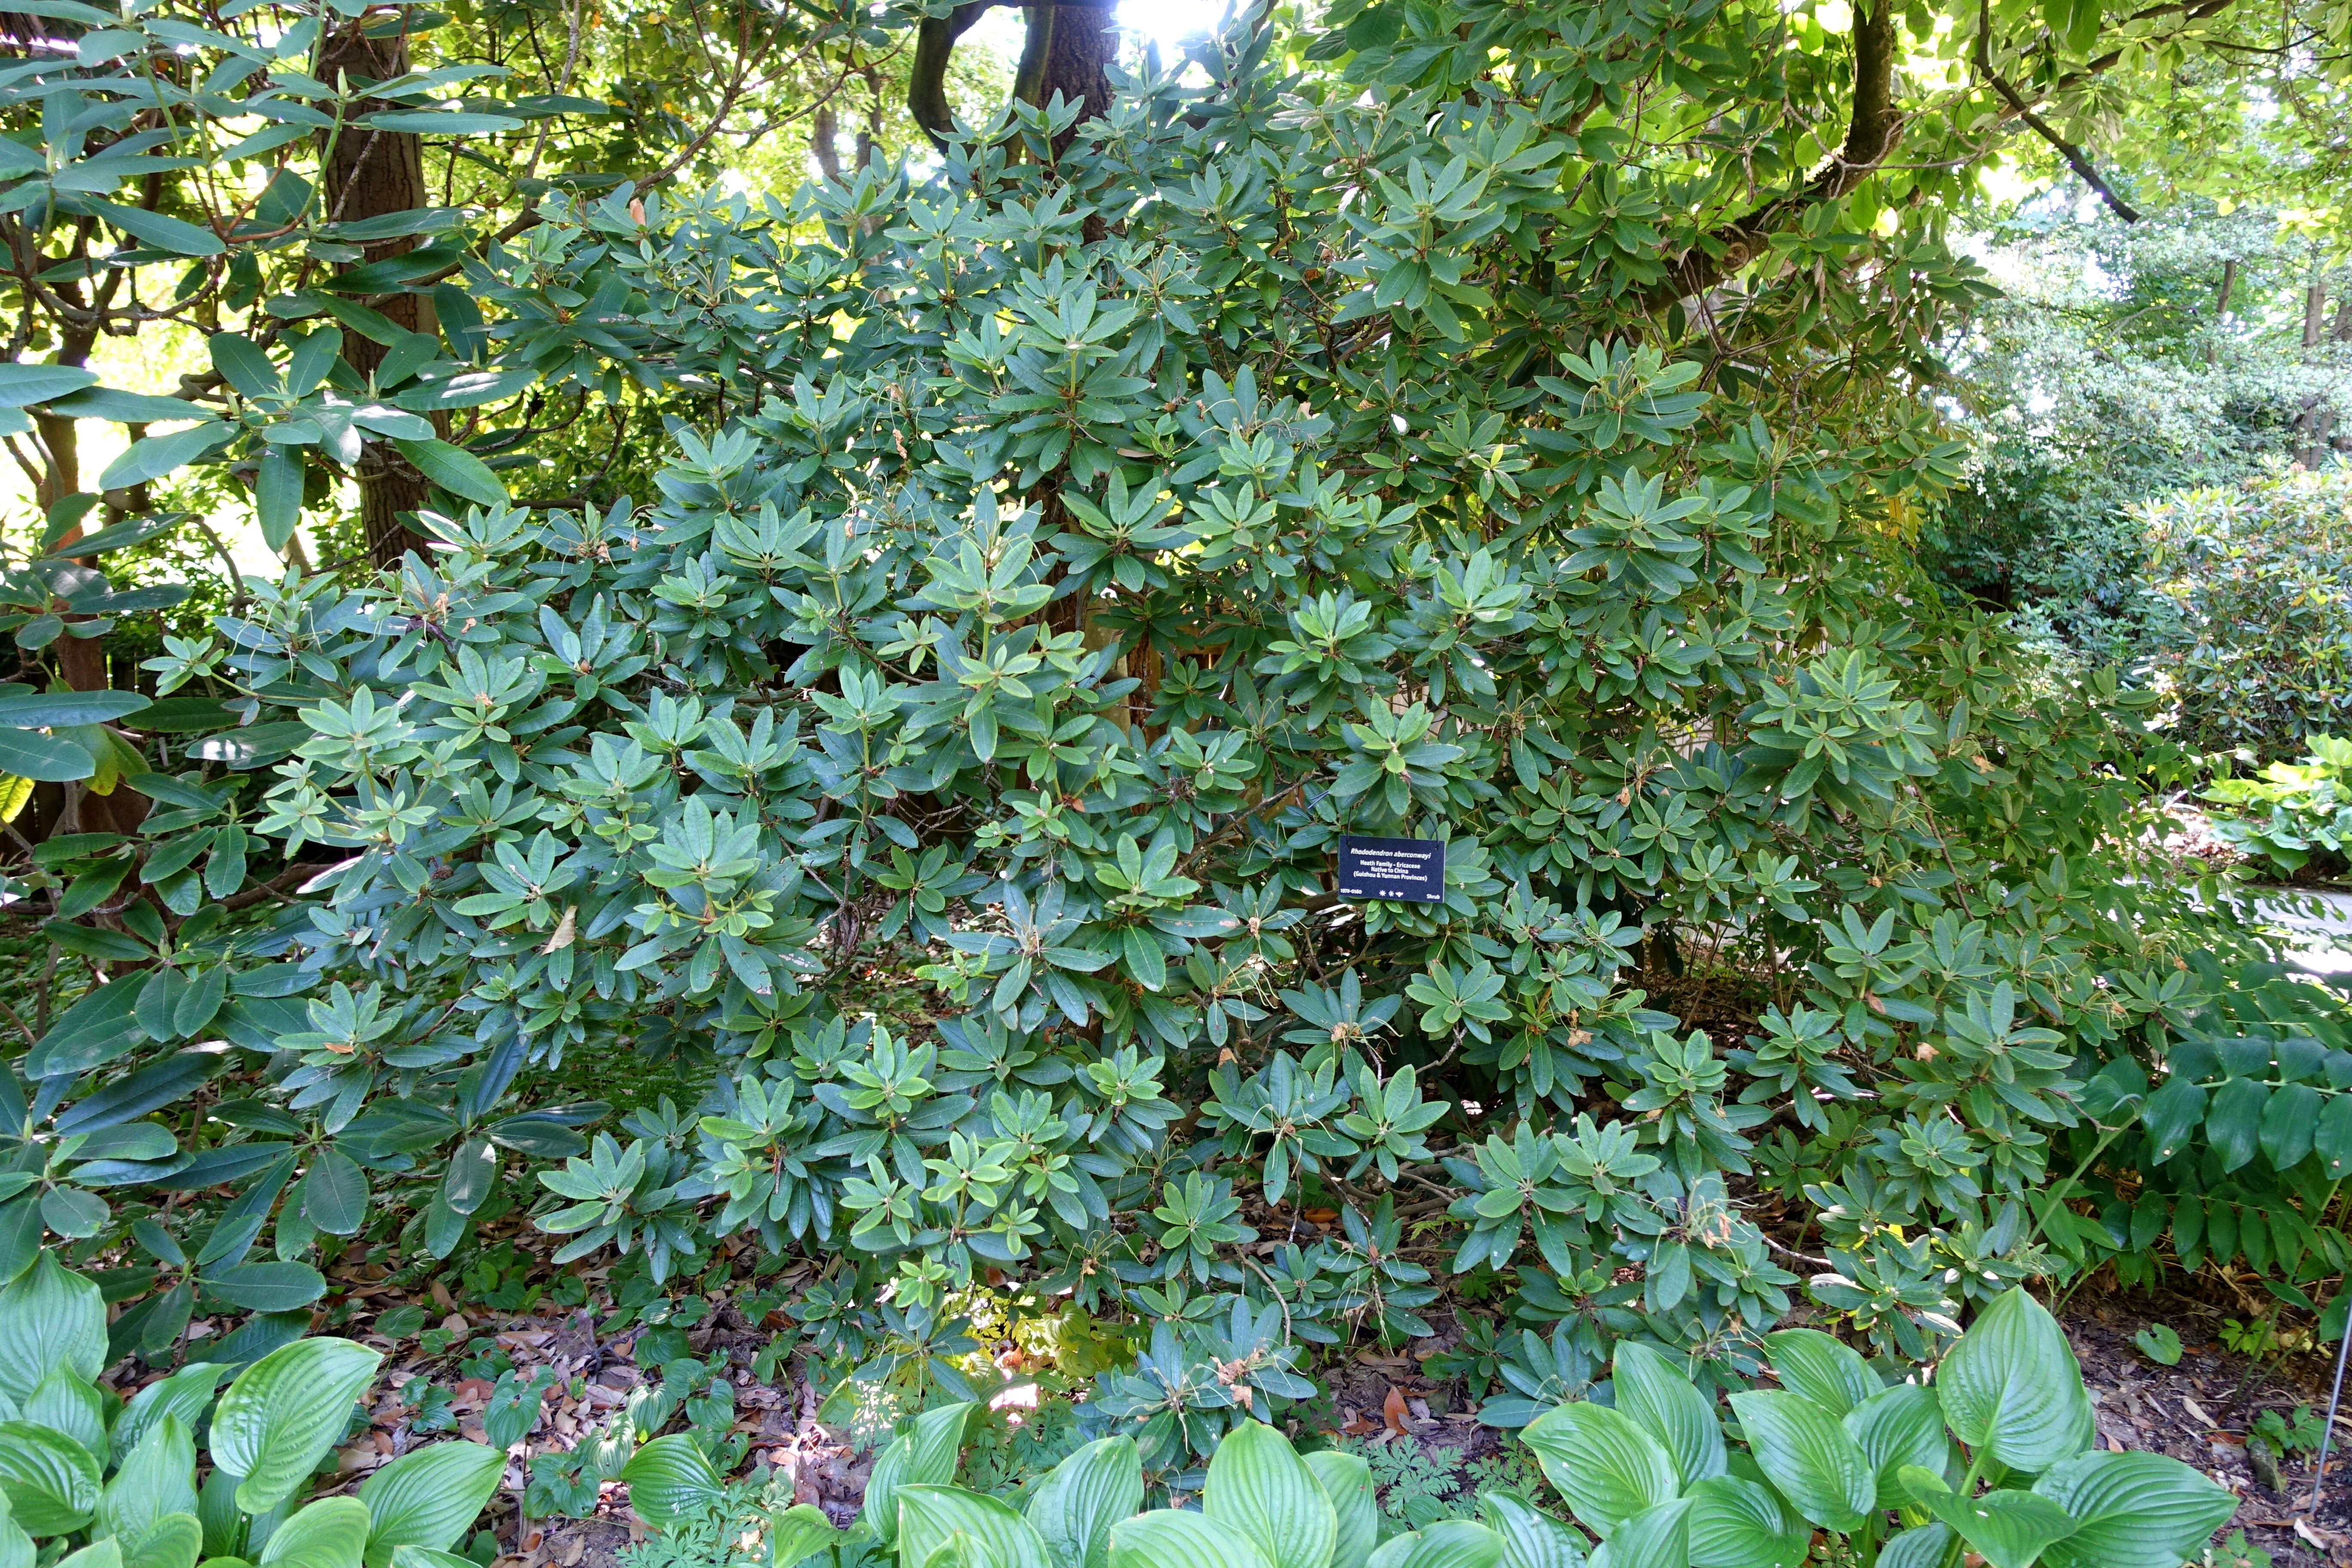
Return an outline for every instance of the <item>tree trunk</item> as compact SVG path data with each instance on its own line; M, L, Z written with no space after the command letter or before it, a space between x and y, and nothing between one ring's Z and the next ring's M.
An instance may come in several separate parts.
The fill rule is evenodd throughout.
M1077 124L1107 114L1112 96L1105 68L1116 56L1118 38L1111 5L1034 5L1024 7L1026 25L1024 51L1016 71L1014 92L1019 100L1040 107L1049 105L1057 93L1066 101L1083 103L1084 108L1074 125L1055 139L1054 150L1057 156L1075 135Z
M351 223L431 205L423 167L420 139L415 134L368 131L345 123L324 155L326 216ZM423 552L426 542L413 527L414 515L427 500L426 482L404 464L394 461L382 442L372 442L363 455L358 475L363 531L372 560L379 568L393 569L408 551ZM410 69L405 34L369 37L367 28L388 20L383 12L369 12L350 20L332 37L323 55L320 75L329 85L372 84L394 79ZM432 332L438 327L426 294L395 293L377 307L394 323L408 331ZM387 350L367 339L347 331L342 358L364 378L381 363ZM417 246L417 238L406 236L364 246L362 264L403 253ZM389 104L366 100L346 111L352 120ZM447 416L434 416L436 429L446 435Z

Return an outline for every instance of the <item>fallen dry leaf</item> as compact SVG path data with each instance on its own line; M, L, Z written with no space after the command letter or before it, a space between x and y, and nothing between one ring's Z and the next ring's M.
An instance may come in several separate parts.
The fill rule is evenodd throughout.
M1400 1389L1391 1384L1383 1401L1383 1419L1388 1429L1398 1435L1406 1435L1409 1429L1406 1424L1407 1405L1405 1397Z

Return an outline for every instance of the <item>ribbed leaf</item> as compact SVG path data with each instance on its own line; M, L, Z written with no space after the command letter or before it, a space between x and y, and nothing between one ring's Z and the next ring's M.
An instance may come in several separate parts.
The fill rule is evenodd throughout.
M331 1497L310 1503L289 1517L271 1532L257 1559L257 1568L360 1568L371 1529L368 1506L354 1497Z
M1340 1566L1359 1563L1368 1557L1379 1540L1380 1516L1368 1462L1361 1456L1326 1448L1305 1456L1303 1459L1333 1504L1338 1529L1330 1562Z
M1691 1568L1793 1568L1806 1559L1812 1533L1786 1511L1768 1489L1753 1482L1726 1475L1699 1482L1685 1494L1692 1506L1687 1527Z
M2077 1524L2076 1531L2050 1547L2042 1559L2049 1568L2173 1568L2198 1556L2205 1539L2232 1515L2239 1499L2181 1462L2158 1454L2092 1452L2062 1461L2037 1479L2032 1491L2060 1505Z
M827 1551L841 1534L819 1508L803 1504L771 1513L769 1537L771 1568L793 1568L817 1552ZM403 1568L396 1556L393 1568Z
M1338 1529L1336 1510L1323 1486L1298 1457L1286 1437L1271 1426L1251 1420L1224 1435L1208 1466L1202 1510L1210 1517L1231 1525L1257 1544L1278 1568L1324 1568L1330 1563Z
M1504 1539L1482 1523L1466 1521L1447 1521L1392 1538L1373 1553L1365 1568L1496 1568L1503 1559Z
M372 1521L364 1553L365 1568L388 1568L395 1547L407 1544L445 1551L457 1543L496 1489L506 1462L504 1454L481 1443L452 1440L415 1449L375 1471L360 1488L359 1498L368 1505Z
M912 1484L944 1485L953 1481L966 1422L976 1405L963 1402L927 1411L917 1416L907 1433L896 1438L879 1454L870 1473L860 1517L887 1546L897 1542L898 1517L895 1495L898 1487Z
M1629 1518L1593 1555L1591 1568L1689 1568L1688 1522L1693 1505L1688 1500L1675 1499Z
M1758 1467L1797 1510L1816 1524L1840 1531L1854 1530L1875 1503L1876 1481L1864 1453L1829 1411L1801 1395L1783 1391L1751 1391L1733 1394L1730 1399Z
M1915 1384L1900 1384L1883 1389L1845 1415L1842 1425L1864 1452L1877 1484L1876 1507L1889 1509L1902 1506L1907 1497L1896 1475L1905 1465L1919 1465L1931 1469L1941 1468L1950 1448L1941 1411L1933 1390Z
M1850 1346L1819 1330L1796 1329L1769 1334L1764 1341L1772 1371L1785 1389L1802 1394L1840 1417L1876 1395L1883 1386L1862 1356Z
M382 1359L379 1353L341 1338L319 1337L301 1340L271 1352L241 1373L223 1395L213 1419L209 1446L215 1465L242 1478L236 1495L236 1506L247 1514L263 1514L292 1494L348 1426L353 1404L367 1386Z
M2090 1412L2078 1365L2063 1335L2048 1312L2021 1289L2011 1289L1985 1307L1938 1367L1935 1385L1943 1414L1953 1433L1972 1449L1989 1446L1993 1456L2014 1469L2036 1474L2089 1447Z
M194 1568L201 1552L203 1532L200 1522L192 1512L173 1512L163 1515L135 1541L123 1536L123 1568Z
M1144 1492L1139 1455L1132 1437L1116 1436L1096 1440L1065 1458L1037 1484L1025 1509L1026 1518L1043 1538L1059 1568L1106 1568L1110 1528L1139 1509Z
M0 1292L0 1393L19 1407L55 1369L64 1366L87 1382L94 1382L105 1367L108 1339L105 1305L97 1284L63 1268L53 1253L44 1252L32 1267Z
M1620 1343L1614 1357L1615 1407L1658 1438L1674 1458L1685 1486L1725 1472L1725 1447L1720 1426L1708 1399L1695 1387L1684 1369L1651 1347L1628 1341Z
M176 1417L167 1415L152 1423L103 1489L98 1518L108 1531L128 1542L140 1541L167 1515L184 1514L193 1521L199 1503L195 1485L195 1447L187 1426Z
M1970 1498L1952 1492L1935 1473L1919 1467L1907 1467L1900 1476L1916 1503L1959 1535L1992 1568L2031 1568L2049 1546L2073 1533L2078 1526L2066 1510L2045 1496L2006 1489Z
M1003 1501L956 1487L910 1484L899 1487L896 1494L899 1522L898 1546L901 1568L928 1563L935 1552L959 1534L982 1547L997 1568L1053 1568L1045 1539L1023 1516Z
M1585 1568L1588 1543L1580 1532L1542 1512L1514 1490L1497 1487L1482 1491L1477 1500L1478 1512L1503 1540L1503 1568ZM1346 1563L1353 1559L1335 1559L1335 1563Z
M691 1436L681 1434L653 1439L637 1449L622 1470L620 1479L630 1487L630 1505L642 1519L657 1526L667 1526L682 1514L719 1500L722 1489L721 1481L700 1447Z
M1193 1510L1159 1510L1133 1516L1113 1527L1108 1558L1108 1568L1273 1568L1266 1557L1254 1543L1231 1527Z
M80 1528L90 1521L100 1497L100 1474L97 1461L79 1445L53 1430L21 1421L0 1422L0 1496L5 1496L16 1521L33 1536L57 1536Z
M1606 1540L1622 1521L1677 1497L1681 1488L1675 1460L1663 1444L1622 1412L1585 1403L1562 1405L1532 1422L1521 1436L1579 1521Z

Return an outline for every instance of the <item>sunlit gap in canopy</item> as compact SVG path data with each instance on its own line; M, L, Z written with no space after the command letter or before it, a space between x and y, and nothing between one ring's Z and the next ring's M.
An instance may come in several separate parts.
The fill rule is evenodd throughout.
M1214 31L1227 17L1227 0L1120 0L1115 15L1130 50L1144 41L1158 45L1164 61L1173 63L1183 42ZM1011 64L1020 56L1024 22L1020 8L1007 5L987 12L967 37L968 41L996 51Z

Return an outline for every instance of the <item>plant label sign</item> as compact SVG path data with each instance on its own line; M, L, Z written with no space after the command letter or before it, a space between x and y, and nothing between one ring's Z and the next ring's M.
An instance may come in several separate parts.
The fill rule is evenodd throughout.
M1341 836L1339 846L1338 890L1341 896L1396 901L1443 902L1444 896L1445 841L1349 836Z

